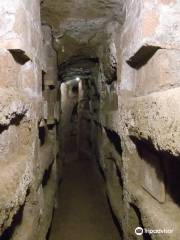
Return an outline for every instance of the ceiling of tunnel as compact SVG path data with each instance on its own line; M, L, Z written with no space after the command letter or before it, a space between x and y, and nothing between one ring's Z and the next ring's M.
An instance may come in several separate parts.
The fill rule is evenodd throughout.
M41 3L41 11L42 21L52 26L54 37L54 47L58 50L59 54L59 63L66 61L73 56L81 55L88 57L96 57L97 53L97 46L101 44L103 40L106 33L105 30L108 25L112 27L113 23L117 23L121 24L123 20L123 5L122 0L42 0Z
M94 73L97 69L96 68L98 65L98 59L91 58L93 59L87 58L87 59L83 57L78 56L78 58L75 57L65 63L60 65L59 68L59 76L62 82L66 82L75 80L77 77L84 80L92 78L92 77Z

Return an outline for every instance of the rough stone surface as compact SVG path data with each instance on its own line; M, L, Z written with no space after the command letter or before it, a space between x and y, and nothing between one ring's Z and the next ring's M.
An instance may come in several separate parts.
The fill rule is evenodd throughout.
M164 240L172 240L179 239L180 231L180 192L179 188L180 176L180 106L179 102L180 90L179 80L180 76L180 5L179 0L154 0L150 1L118 0L64 0L60 1L56 0L5 0L0 2L0 146L0 239L27 240L46 240L49 236L54 207L62 202L55 202L58 183L61 177L62 165L76 165L76 158L81 163L85 158L89 165L92 158L97 161L103 177L108 200L120 235L118 239L131 240L143 239ZM144 234L139 237L134 232L137 226L148 229L173 229L171 234ZM85 166L82 171L85 177L90 173ZM81 181L77 176L76 180L80 185ZM91 186L84 190L91 191Z
M42 37L40 21L40 8L39 1L33 0L30 6L28 1L21 1L19 0L13 1L9 1L1 2L0 7L1 16L0 23L1 21L0 38L0 47L2 48L20 50L21 54L26 56L32 60L36 59L38 62L42 63L41 59L42 49Z
M56 167L51 166L55 166L58 159L58 153L57 148L53 143L59 142L55 131L53 133L54 139L47 128L47 124L43 118L43 100L42 95L44 70L51 80L51 82L57 83L57 61L51 61L51 54L43 53L43 46L40 15L40 1L26 1L18 0L16 1L5 1L0 3L0 12L1 14L0 21L0 96L1 100L0 105L0 209L0 239L28 240L39 239L45 239L52 218L52 214L54 206L55 193L58 179ZM55 103L61 100L57 98L58 87L54 84L55 91L50 93L55 95ZM44 43L48 42L50 50L53 44L47 39ZM52 58L57 59L55 51ZM54 177L48 177L47 172ZM48 70L45 66L50 63ZM47 187L53 194L48 193ZM56 130L57 124L53 123ZM37 236L37 228L39 236Z
M121 24L123 20L124 16L123 5L121 1L114 0L92 1L78 1L70 0L61 2L54 0L52 1L46 0L42 2L42 17L44 21L52 26L53 28L56 49L58 50L59 56L59 62L63 62L69 58L76 55L95 56L98 49L98 45L101 44L103 37L107 34L104 30L112 21L117 22Z

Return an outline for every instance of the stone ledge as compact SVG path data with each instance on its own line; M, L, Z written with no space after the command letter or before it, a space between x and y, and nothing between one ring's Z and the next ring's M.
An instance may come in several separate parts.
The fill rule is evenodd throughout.
M158 92L150 94L149 95L135 98L132 98L132 105L130 110L129 115L125 121L127 121L127 127L129 131L129 136L134 136L140 139L151 140L153 144L157 150L162 150L167 151L173 155L178 156L180 153L179 141L180 135L180 104L179 102L180 88L174 88L166 91ZM168 114L171 113L171 115Z

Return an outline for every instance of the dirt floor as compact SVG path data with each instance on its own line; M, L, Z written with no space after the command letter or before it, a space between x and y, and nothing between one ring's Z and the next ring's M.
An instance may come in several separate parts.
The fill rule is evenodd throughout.
M114 224L110 210L107 201L103 181L97 166L95 162L90 160L77 160L69 162L64 168L63 172L63 179L61 184L59 190L57 198L57 207L56 207L50 236L50 240L120 240L120 236L115 224Z

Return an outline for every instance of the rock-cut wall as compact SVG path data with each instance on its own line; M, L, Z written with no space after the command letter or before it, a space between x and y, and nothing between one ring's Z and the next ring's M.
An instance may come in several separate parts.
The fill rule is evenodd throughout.
M47 26L41 27L40 10L40 2L36 0L29 1L19 0L0 1L0 94L1 98L0 105L0 239L5 239L24 240L45 239L51 221L53 210L55 193L58 180L57 171L60 167L58 161L58 139L56 134L58 130L60 98L57 80L57 56L52 46L51 29Z
M162 0L146 1L135 1L127 0L124 4L124 9L126 13L125 21L120 32L116 31L114 35L111 27L112 34L109 43L109 53L113 52L111 63L117 62L117 80L106 73L108 68L104 64L102 53L96 84L100 95L99 108L99 114L94 120L94 149L106 181L108 197L124 239L179 239L180 201L179 181L180 177L179 168L180 164L179 125L179 114L180 44L179 23L180 5L178 0L166 1ZM139 237L135 233L136 226L152 230L167 230L167 233L145 233ZM110 46L115 46L116 51L111 51Z
M73 12L75 16L65 23L63 28L59 1L51 10L45 5L42 15L53 28L55 41L53 43L51 26L45 24L41 27L40 8L40 2L55 4L54 1L26 0L0 0L0 7L0 158L0 240L6 239L21 240L45 240L52 218L56 188L59 180L61 167L59 159L59 142L58 133L63 133L68 136L67 142L78 148L81 156L92 151L99 162L105 181L109 201L122 237L126 240L139 239L171 240L179 239L180 232L180 192L179 188L180 174L180 146L179 142L180 136L180 108L179 103L180 87L179 83L180 75L179 69L180 65L180 7L179 0L143 0L139 1L129 0L123 1L123 7L118 8L104 15L99 9L109 9L102 0L102 8L97 7L92 0L92 8L84 7L79 12L79 4L75 12L67 11L69 4L62 13L67 21ZM59 64L72 56L83 55L98 58L95 72L86 82L87 87L80 80L78 87L80 94L78 99L75 85L75 94L72 86L63 85L62 110L60 108L60 97L57 64L57 56L53 44L62 55L58 55ZM139 237L135 233L135 227L153 230L169 231L162 234L154 233L145 233ZM72 129L66 125L68 112L75 113L70 119L76 128ZM59 114L63 109L62 125L64 132L59 128ZM74 21L81 11L86 20ZM95 6L97 11L92 26L91 14ZM121 1L106 1L113 10L116 2L122 3ZM83 9L90 13L90 17L87 22ZM118 21L118 14L123 15L123 21ZM78 113L81 120L79 126L76 119ZM97 19L101 12L103 19ZM84 134L78 135L78 128ZM71 142L73 135L77 142ZM103 32L102 37L96 32ZM116 17L111 19L115 12Z

